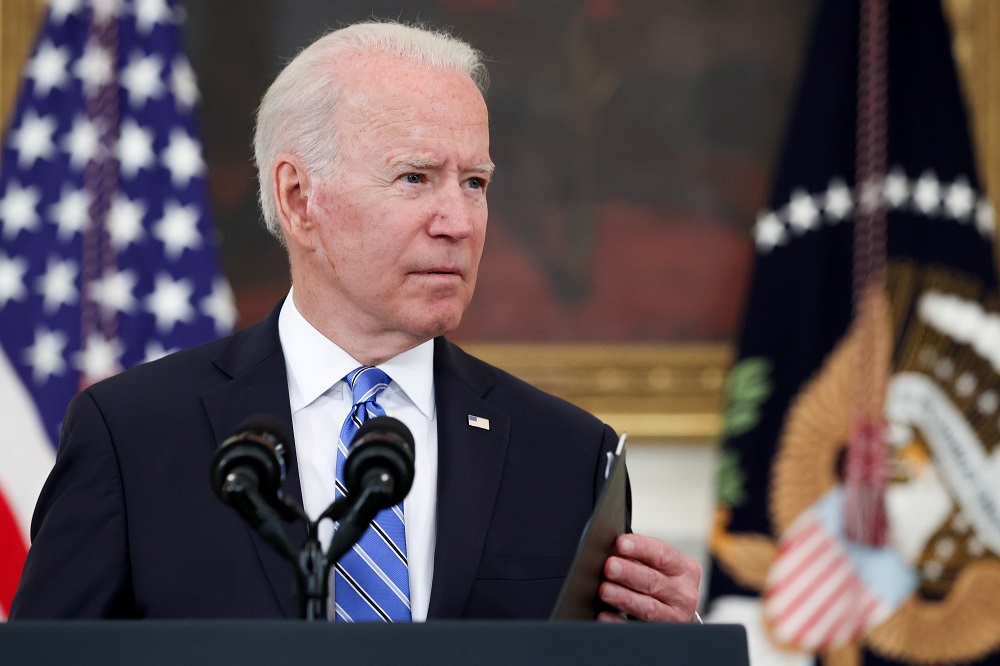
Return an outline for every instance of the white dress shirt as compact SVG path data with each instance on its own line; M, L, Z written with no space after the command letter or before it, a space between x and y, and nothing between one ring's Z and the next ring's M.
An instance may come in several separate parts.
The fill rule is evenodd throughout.
M353 404L351 389L343 378L361 364L314 328L296 308L290 291L280 311L278 325L286 365L297 462L305 511L313 520L334 501L337 444L342 426ZM433 341L429 341L378 366L393 380L377 400L387 414L400 420L412 431L415 443L415 476L412 488L404 501L404 515L412 621L426 620L433 573L436 522L437 433L433 373ZM330 520L324 520L319 531L322 547L328 547L334 529ZM329 609L333 607L333 578L331 574Z

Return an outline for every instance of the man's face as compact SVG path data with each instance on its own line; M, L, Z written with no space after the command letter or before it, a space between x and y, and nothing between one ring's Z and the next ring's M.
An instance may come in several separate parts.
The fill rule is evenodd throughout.
M318 227L316 251L310 259L310 283L317 288L325 314L350 323L351 334L366 339L372 335L401 334L418 343L455 329L474 292L487 224L486 190L492 170L489 153L488 113L482 96L467 74L443 72L394 56L357 56L344 74L350 84L339 116L341 140L336 175L314 182L309 209Z

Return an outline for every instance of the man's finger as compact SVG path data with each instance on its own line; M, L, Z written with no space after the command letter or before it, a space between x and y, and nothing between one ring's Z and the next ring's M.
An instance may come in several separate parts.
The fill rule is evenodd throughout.
M635 593L646 596L664 605L679 609L682 615L690 616L696 608L698 599L698 589L700 578L690 571L678 576L668 576L641 562L612 556L606 561L604 573L607 580ZM652 608L644 612L658 614L658 609Z
M648 622L687 622L692 612L669 606L646 594L642 594L614 583L605 581L599 589L600 598L606 603L636 619Z
M609 611L602 611L597 618L598 622L609 623L625 623L628 621L622 614Z
M665 575L676 576L693 573L696 568L700 579L700 566L697 562L661 540L636 534L628 534L619 536L616 542L616 550L620 556L641 562Z

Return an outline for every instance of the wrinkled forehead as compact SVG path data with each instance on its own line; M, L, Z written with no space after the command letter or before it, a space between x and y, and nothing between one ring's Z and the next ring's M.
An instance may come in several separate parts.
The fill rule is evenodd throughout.
M488 115L482 94L468 73L458 69L438 67L403 55L358 53L346 57L340 75L342 81L341 106L344 120L363 126L379 121L378 117L384 113L405 113L409 111L423 115L441 115L443 121L450 116L460 117L464 121L480 121L488 125Z

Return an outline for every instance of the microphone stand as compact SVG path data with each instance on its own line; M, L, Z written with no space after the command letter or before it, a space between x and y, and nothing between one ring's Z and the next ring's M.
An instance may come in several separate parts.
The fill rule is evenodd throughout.
M251 522L260 535L286 559L295 565L303 617L308 621L326 620L326 602L329 595L329 574L331 569L359 540L380 510L386 507L393 491L394 481L388 473L373 470L364 476L361 493L352 498L347 496L337 499L315 520L310 520L302 507L286 496L274 507L267 503L255 489L250 489L231 476L227 481L227 490L232 493L245 516L252 513L258 519ZM279 522L282 517L285 521L302 520L307 524L307 538L301 548L295 546ZM340 521L328 550L324 552L318 537L319 523L325 519Z
M380 510L387 506L387 499L392 496L394 483L392 477L387 473L373 470L363 477L361 493L355 498L343 497L335 501L316 520L307 522L309 536L299 558L299 576L300 588L305 590L303 595L304 615L307 621L326 619L325 604L329 594L329 571L360 539ZM326 518L340 522L325 554L318 540L318 524Z

